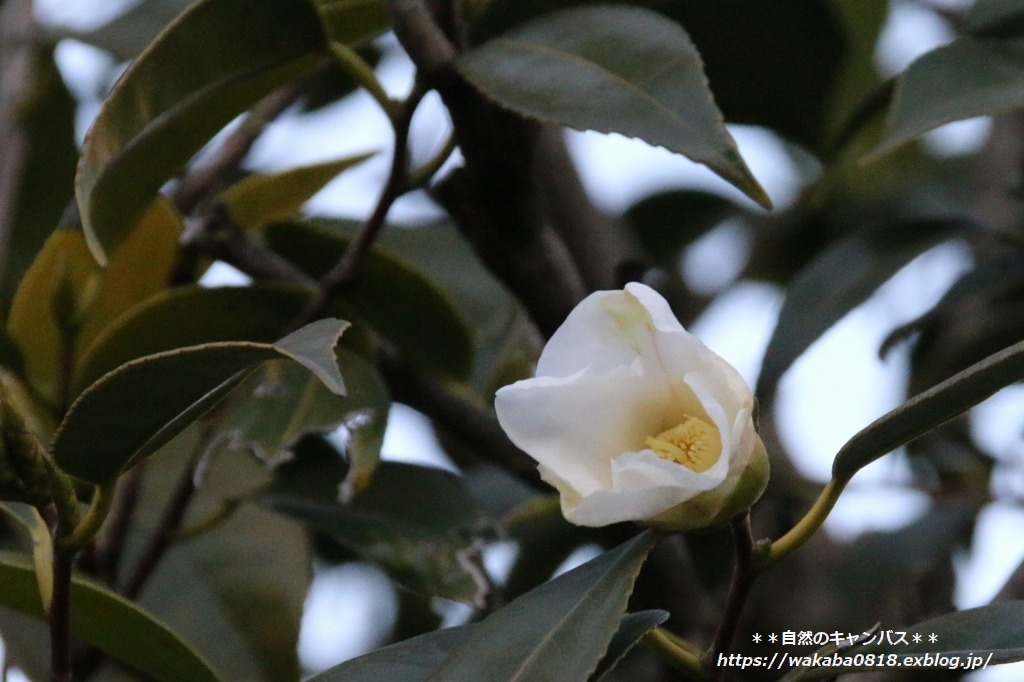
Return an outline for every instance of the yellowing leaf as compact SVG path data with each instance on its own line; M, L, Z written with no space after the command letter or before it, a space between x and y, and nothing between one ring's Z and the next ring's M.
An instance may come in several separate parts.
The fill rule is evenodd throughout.
M342 172L361 163L373 154L361 154L333 161L296 168L273 174L254 174L237 183L223 193L221 197L235 221L243 227L252 229L270 221L289 218L296 214L303 205Z
M62 336L61 326L74 322L68 319L58 320L58 297L74 297L72 303L75 308L85 303L86 293L95 284L99 269L89 252L83 234L75 229L60 229L51 235L24 276L15 294L7 324L8 335L16 343L24 358L26 378L37 392L54 405L61 400Z
M138 303L167 288L178 257L178 245L182 228L181 218L167 199L159 195L126 239L116 250L102 274L102 279L81 329L76 337L76 348L82 350L115 319Z

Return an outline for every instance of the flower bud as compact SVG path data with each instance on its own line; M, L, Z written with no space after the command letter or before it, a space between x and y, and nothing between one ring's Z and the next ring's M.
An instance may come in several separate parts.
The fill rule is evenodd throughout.
M644 284L630 283L623 291L604 291L591 294L575 308L542 351L535 377L499 389L495 404L499 421L513 442L538 462L541 477L559 490L563 515L577 525L598 526L633 520L665 531L683 530L723 523L750 507L762 494L769 476L768 458L752 419L754 395L735 369L683 329L662 297Z

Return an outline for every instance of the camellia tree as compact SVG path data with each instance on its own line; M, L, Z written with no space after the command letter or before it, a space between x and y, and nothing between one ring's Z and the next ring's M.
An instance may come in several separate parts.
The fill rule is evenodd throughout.
M297 636L314 563L371 562L392 578L398 606L393 626L376 650L309 678L316 681L832 679L850 673L937 679L1024 658L1024 571L1018 569L989 605L955 609L953 556L969 549L978 515L993 502L1019 504L1019 463L983 450L963 415L973 406L1024 377L1024 256L1019 199L1024 127L1024 4L1016 0L979 0L953 10L923 5L956 35L890 80L879 75L872 59L889 8L886 0L633 0L145 0L98 29L61 34L36 24L31 0L0 1L0 504L0 630L7 662L33 680L293 681L301 678ZM814 342L918 254L956 238L969 243L974 263L928 313L893 332L881 351L910 346L906 403L863 428L839 450L825 486L803 478L777 435L774 395L783 374ZM368 215L343 217L303 213L307 199L369 158L364 154L267 174L247 165L250 149L277 119L302 120L358 92L368 93L390 125L388 170ZM689 245L727 222L751 244L738 279L770 282L787 292L755 386L685 330L716 299L687 285L678 263ZM682 187L658 192L614 216L592 204L566 148L564 128L628 135L701 163L750 198ZM910 473L905 486L928 498L927 511L907 526L839 543L820 528L858 470L904 445ZM79 146L73 126L76 104L54 64L55 44L68 36L93 45L126 64ZM777 136L808 174L793 203L775 211L724 123L759 126ZM407 404L427 415L459 473L379 459L391 401ZM943 123L994 115L990 140L976 153L944 159L931 157L917 138ZM412 158L413 118L433 92L450 120L450 137L426 160ZM427 193L447 217L412 227L391 224L391 206L412 192ZM409 92L390 95L375 73L383 52L400 50L416 69ZM250 276L244 286L210 287L199 282L218 260ZM493 576L481 557L498 541L516 547L508 572ZM437 598L470 605L465 622L442 630ZM553 577L580 547L599 548L594 559Z

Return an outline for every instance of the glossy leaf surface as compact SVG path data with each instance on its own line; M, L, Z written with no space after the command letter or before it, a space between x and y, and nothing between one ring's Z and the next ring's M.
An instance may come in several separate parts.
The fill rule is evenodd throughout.
M702 163L763 206L770 207L771 201L745 164L712 98L697 50L681 27L666 17L643 8L611 5L577 7L538 17L461 55L456 61L457 68L479 90L498 103L522 115L575 128L636 137Z
M362 154L333 161L300 167L273 174L254 174L239 182L223 193L222 198L235 221L243 227L252 229L272 220L282 220L294 216L305 203L342 172L357 165L370 158L373 154Z
M452 648L465 639L475 626L463 625L421 635L377 650L343 663L310 678L307 682L379 682L382 670L387 670L388 682L424 682Z
M668 612L659 610L650 610L636 613L628 613L624 615L603 659L591 678L591 682L598 682L606 677L632 648L638 644L643 637L657 626L665 622L669 617Z
M386 32L389 26L389 18L382 0L319 0L318 7L331 39L351 45L359 44L372 39Z
M833 477L845 480L871 462L964 412L1001 389L1024 379L1024 342L1019 342L975 364L933 387L913 397L899 407L878 419L853 436L840 450L833 463Z
M157 192L215 133L265 95L309 69L318 54L325 54L326 42L319 16L311 3L301 0L284 3L273 0L204 0L192 6L176 20L137 58L105 101L84 142L76 180L76 193L85 231L92 252L102 264Z
M194 345L232 341L271 342L280 336L289 322L300 310L309 294L303 289L286 285L259 284L249 287L231 287L209 288L198 286L178 287L161 293L135 308L105 329L85 351L78 366L74 382L75 395L106 373L127 362L149 355Z
M184 679L199 682L217 682L218 678L203 658L182 641L176 634L142 609L109 590L76 576L72 583L71 629L76 636L100 649L117 660L161 682L179 682ZM43 611L35 585L35 578L31 563L21 558L8 556L0 560L0 605L42 619Z
M884 136L868 157L875 158L912 139L940 125L977 116L1001 114L1024 106L1024 38L993 38L966 36L926 54L910 65L899 79Z
M1024 627L1024 601L1006 601L950 614L899 628L906 633L907 643L894 646L886 642L834 652L834 647L817 653L821 656L836 656L842 661L839 665L798 667L781 679L788 681L833 678L839 674L877 669L864 664L858 666L853 664L855 654L868 652L885 657L893 654L901 665L924 673L928 669L966 669L969 655L972 668L1024 660ZM914 633L921 634L921 642L913 642ZM938 662L939 657L946 657L943 663ZM950 662L950 657L956 658L956 662Z
M75 400L59 428L53 446L55 460L67 472L81 479L100 484L110 482L123 470L168 442L236 386L252 368L269 359L289 358L300 363L336 393L344 393L344 385L336 364L333 349L347 323L326 319L306 326L274 344L231 342L205 344L147 356L120 366L91 385Z
M646 532L627 542L517 598L476 625L467 637L456 646L428 679L434 682L477 681L483 679L502 679L510 682L553 679L569 682L587 680L604 654L616 630L637 574L654 542L653 534Z

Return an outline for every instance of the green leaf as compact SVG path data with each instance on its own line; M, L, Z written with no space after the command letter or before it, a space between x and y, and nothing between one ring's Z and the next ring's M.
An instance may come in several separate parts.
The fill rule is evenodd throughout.
M48 239L21 281L15 294L7 322L7 335L17 346L24 361L25 376L34 389L49 402L56 404L62 396L60 370L66 349L67 330L75 325L74 320L87 303L84 299L89 289L94 289L98 278L98 268L89 253L84 237L80 231L69 229L58 229ZM63 307L59 299L70 294L75 299Z
M473 360L472 337L459 313L442 290L404 261L378 248L373 248L367 256L357 281L343 290L337 302L341 310L351 310L354 322L363 321L394 343L413 361L453 378L462 379L471 371ZM322 278L344 254L350 238L326 225L304 222L270 224L264 232L267 244L316 279Z
M347 435L346 452L349 464L347 476L342 483L342 497L346 498L368 485L379 460L390 404L387 388L373 365L352 352L337 348L336 353L340 370L345 379L346 395L334 395L319 381L294 362L272 361L246 382L250 387L251 398L231 405L221 420L219 429L228 435L232 449L251 449L263 460L272 464L288 460L297 441L309 433L326 433L343 425Z
M1024 39L1010 39L964 36L949 44L927 53L911 64L899 78L883 138L864 160L873 160L902 144L940 125L977 116L1004 113L1024 106Z
M247 680L253 682L295 682L300 676L297 648L303 605L312 578L309 533L296 523L253 505L236 504L237 499L268 482L271 475L266 466L250 457L218 455L208 460L201 485L191 502L183 527L185 531L220 515L226 504L234 511L221 523L199 535L173 544L146 584L139 603L180 632L185 639L206 656L224 680ZM196 448L203 447L203 426L195 425L146 463L139 505L127 543L124 567L134 565L163 517L164 510Z
M119 317L135 305L168 288L179 254L179 240L183 229L181 217L166 198L159 196L150 205L125 240L113 253L107 267L100 274L95 293L89 300L85 318L75 336L76 356Z
M33 566L43 612L48 612L51 604L53 588L54 552L49 529L37 510L28 504L13 502L0 502L0 510L6 513L23 527L28 534L31 542Z
M162 30L197 0L146 0L131 7L121 14L101 26L88 31L70 31L66 36L94 46L109 52L119 60L126 61L134 58L145 49Z
M603 5L573 8L541 16L458 56L455 66L478 90L502 105L522 115L575 128L636 137L702 163L768 209L772 202L746 166L715 104L704 75L699 54L683 29L665 16L637 7Z
M941 242L973 232L977 227L965 219L921 219L911 221L881 224L864 229L838 242L811 261L791 284L765 354L756 392L760 400L766 403L772 399L781 376L808 347L851 310L865 301L876 289L916 256Z
M169 26L123 75L103 105L84 142L76 180L76 194L88 243L97 260L105 264L107 252L117 245L158 191L216 132L265 95L311 68L316 56L326 54L326 42L319 16L309 1L297 0L285 3L274 0L204 0L192 6Z
M296 214L305 203L342 172L374 156L368 153L313 165L300 167L269 175L254 174L237 183L223 193L221 197L235 221L243 227L252 229L272 220L287 219Z
M473 629L475 625L463 625L421 635L377 650L345 662L310 678L306 682L379 682L386 671L387 682L425 682L430 674L445 657L451 649L464 640Z
M182 680L215 682L219 679L203 658L181 640L173 631L142 609L109 590L75 575L72 584L71 630L75 636L95 646L113 658L153 679L163 682L178 682ZM3 606L44 620L44 614L35 585L35 574L30 562L22 558L9 556L0 561L0 602Z
M74 396L108 372L125 363L145 356L184 347L217 342L235 341L270 342L278 338L306 301L308 294L306 290L289 285L257 284L252 286L209 288L198 286L179 287L157 294L118 319L104 330L83 353L75 374L73 389Z
M938 656L956 657L961 671L1024 660L1024 601L1005 601L946 615L901 628L906 634L907 644L892 645L887 642L862 645L836 652L834 646L817 652L822 656L828 655L841 660L834 666L801 666L790 671L782 680L804 680L833 678L837 675L860 671L878 670L877 666L853 664L855 655L871 653L885 658L891 655L905 668L911 665L906 657L915 657L914 667L922 673L927 669L951 669L952 662L939 663ZM913 642L914 633L922 635L921 642ZM929 641L930 635L936 635L936 642Z
M318 7L331 40L342 42L351 45L357 45L373 39L386 32L390 24L388 13L381 0L319 0Z
M285 357L297 361L316 376L335 393L344 393L344 385L332 352L336 342L348 323L326 318L306 326L273 344L245 342L210 343L147 356L127 363L110 372L88 387L73 403L58 430L53 446L55 460L69 474L100 485L109 483L125 469L164 445L234 388L254 367L267 360Z
M514 600L476 625L466 638L457 644L428 680L440 682L475 682L486 679L505 680L509 682L533 680L586 681L595 669L613 637L642 564L655 541L654 535L649 531Z
M18 128L26 148L26 155L18 172L15 196L7 199L10 205L5 216L4 252L0 276L0 314L6 314L19 282L47 239L61 220L62 214L72 197L72 186L78 155L74 126L76 103L67 88L53 60L52 46L41 46L35 57L30 91L25 98L19 100L12 121ZM8 162L17 157L17 153L13 149L4 151Z
M396 580L411 589L466 602L481 603L488 582L473 557L479 548L473 535L482 522L475 504L457 476L443 470L393 462L382 462L374 474L369 486L356 493L347 506L339 503L337 490L299 489L283 480L255 497L259 503L305 523L363 558L379 565Z
M833 463L833 478L847 480L866 465L958 415L1005 387L1024 379L1024 342L1019 342L977 363L918 395L876 420L856 434L840 449Z
M468 325L473 342L472 373L469 384L484 406L489 406L497 389L516 380L531 376L542 345L533 323L504 286L480 263L471 246L451 223L442 222L412 227L390 226L382 233L378 244L384 249L409 262L445 292ZM332 221L330 226L347 235L353 234L360 226L354 222Z
M620 622L619 627L608 646L608 650L595 672L590 678L590 682L599 682L606 677L630 650L650 631L667 620L670 614L661 610L649 610L640 612L625 614Z

